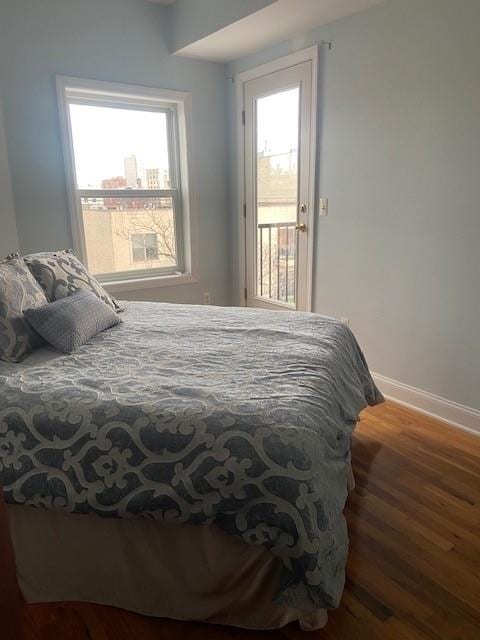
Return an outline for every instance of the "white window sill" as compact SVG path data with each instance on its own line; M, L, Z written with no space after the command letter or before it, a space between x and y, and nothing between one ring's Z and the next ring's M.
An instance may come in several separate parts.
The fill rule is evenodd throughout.
M179 275L174 275L127 279L123 280L106 282L99 282L109 293L127 292L126 291L150 289L160 287L184 285L197 283L198 279L190 274L183 274Z

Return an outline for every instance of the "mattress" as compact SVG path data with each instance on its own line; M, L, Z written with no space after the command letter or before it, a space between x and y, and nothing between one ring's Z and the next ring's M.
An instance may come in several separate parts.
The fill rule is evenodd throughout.
M274 596L276 603L306 612L337 606L342 592L348 540L343 510L346 499L350 457L350 437L362 408L383 400L370 376L363 354L349 329L335 320L314 314L137 302L127 303L122 324L102 334L68 357L44 349L19 365L0 365L0 477L8 503L118 519L141 518L175 524L212 525L250 545L262 546L282 562Z

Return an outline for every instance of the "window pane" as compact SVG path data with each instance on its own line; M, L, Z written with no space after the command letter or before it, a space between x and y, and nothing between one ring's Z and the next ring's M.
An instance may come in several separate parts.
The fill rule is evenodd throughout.
M145 261L145 251L143 247L137 247L133 245L132 248L132 253L133 261L136 262L141 262Z
M157 234L155 233L151 233L149 234L145 234L144 237L145 247L148 248L156 248L157 246Z
M75 104L70 104L70 111L77 182L79 189L147 189L152 190L167 189L172 186L170 172L168 150L167 119L166 113L160 112Z
M131 240L133 248L143 250L144 248L144 235L142 234L132 234L131 236Z
M144 198L126 197L119 194L119 197L99 198L82 198L81 201L87 251L88 267L95 274L108 274L136 270L157 269L177 266L177 256L173 204L172 198Z
M256 294L261 297L294 306L296 298L295 286L296 268L296 240L295 227L297 220L298 196L299 99L300 95L298 87L262 97L257 100L256 120L257 132L256 176L257 260Z

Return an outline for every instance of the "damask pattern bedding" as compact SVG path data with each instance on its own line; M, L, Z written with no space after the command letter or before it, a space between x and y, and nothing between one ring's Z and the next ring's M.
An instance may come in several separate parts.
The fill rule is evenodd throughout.
M124 323L96 337L73 355L60 355L43 348L20 365L0 364L0 482L4 485L7 502L112 517L145 517L179 523L212 523L250 544L262 544L283 560L284 570L277 601L305 610L336 607L341 597L348 544L346 525L342 513L346 499L351 435L362 408L383 401L371 378L361 350L349 329L338 321L314 314L152 303L125 303Z

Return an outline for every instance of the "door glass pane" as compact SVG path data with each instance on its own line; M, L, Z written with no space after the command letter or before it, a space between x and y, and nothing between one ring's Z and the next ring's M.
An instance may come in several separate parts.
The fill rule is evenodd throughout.
M169 163L167 117L166 112L140 110L78 104L70 104L70 112L76 171L78 189L133 189L156 190L168 189L172 186Z
M296 302L296 237L295 226L297 222L298 182L299 114L299 91L298 87L256 99L256 185L257 271L256 278L257 296L295 306Z

